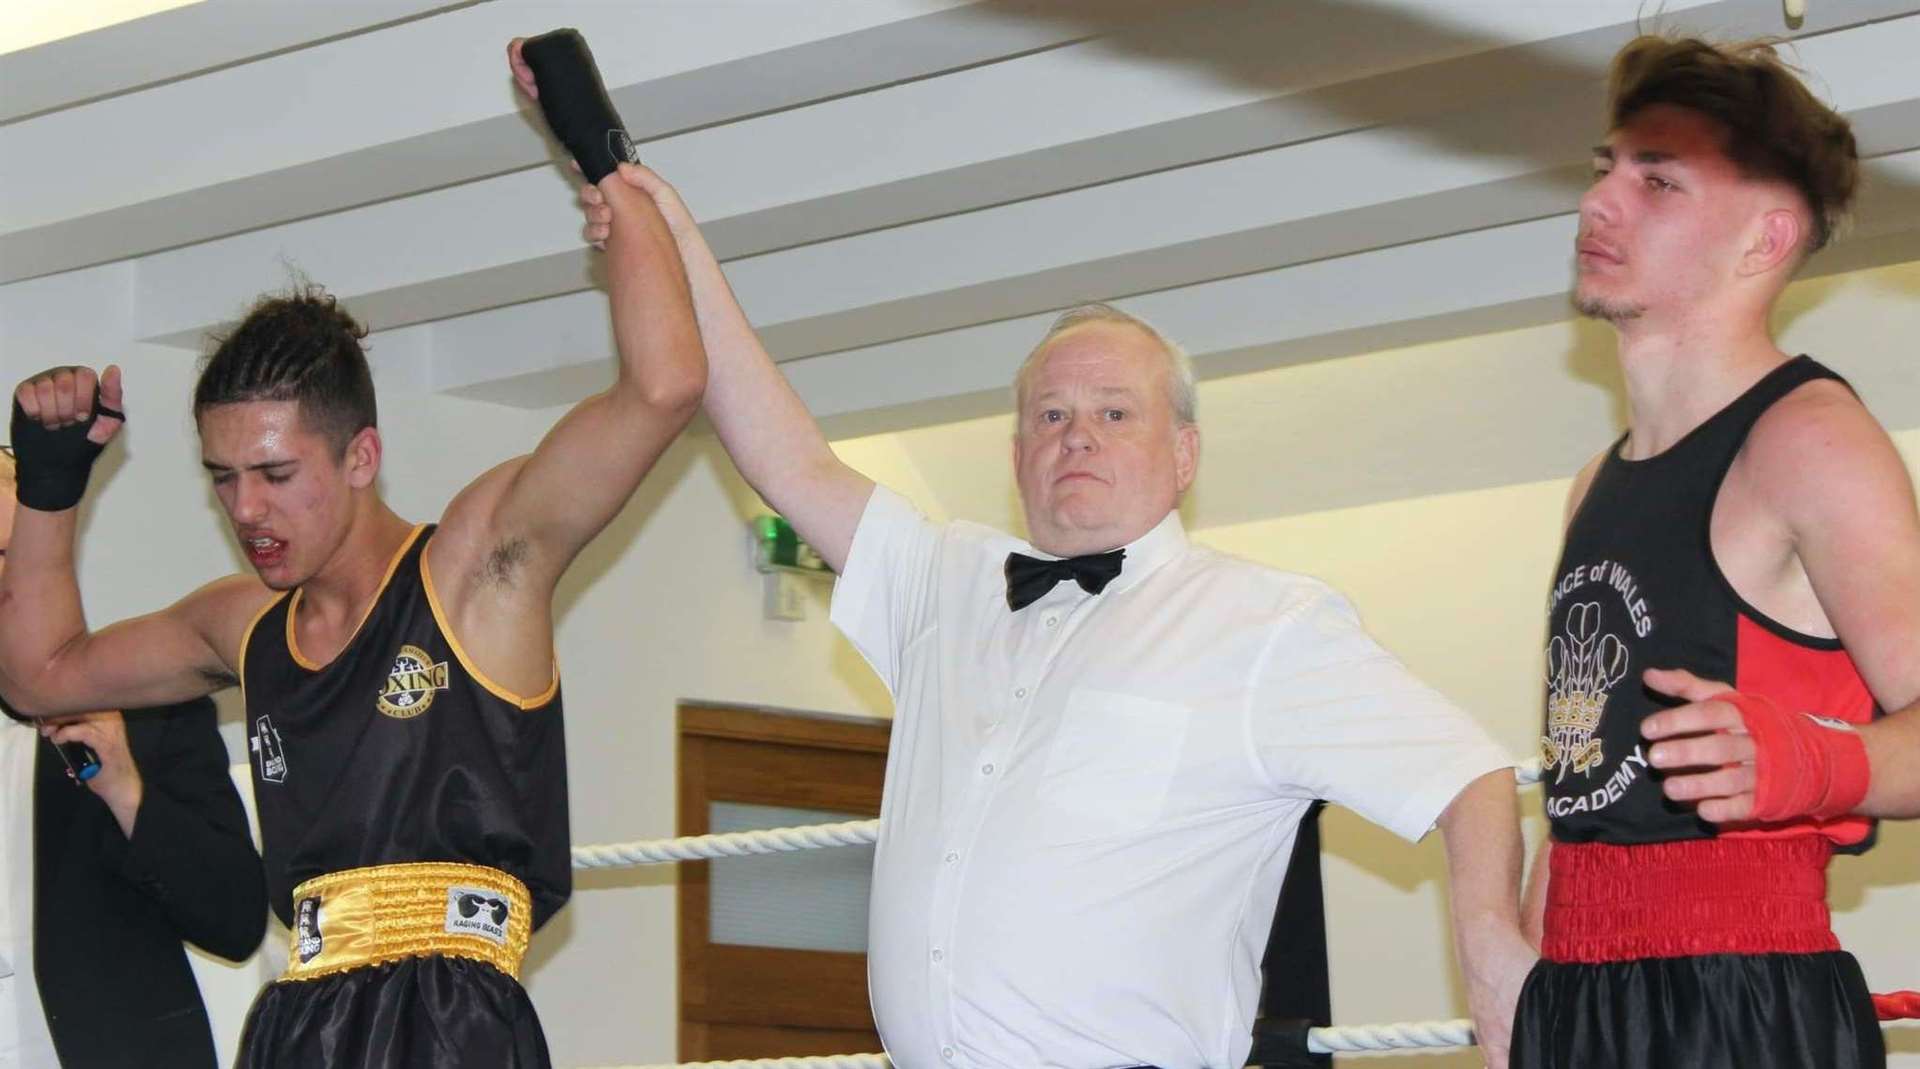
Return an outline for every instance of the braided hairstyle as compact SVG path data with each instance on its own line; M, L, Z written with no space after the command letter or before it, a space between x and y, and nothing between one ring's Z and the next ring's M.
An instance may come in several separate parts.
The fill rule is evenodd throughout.
M304 426L327 437L339 457L360 430L377 425L377 408L370 369L361 342L368 331L320 287L303 281L287 293L264 295L230 334L216 339L218 345L205 362L195 388L193 406L196 419L212 406L255 401L296 401Z

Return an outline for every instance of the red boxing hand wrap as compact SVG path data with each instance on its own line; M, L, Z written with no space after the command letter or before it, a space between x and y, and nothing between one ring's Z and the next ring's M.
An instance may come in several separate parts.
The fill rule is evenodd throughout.
M1755 800L1750 820L1775 823L1806 817L1829 819L1849 813L1866 798L1871 773L1864 743L1851 726L1801 713L1786 713L1765 697L1729 691L1714 698L1731 704L1740 712L1746 731L1755 743Z
M1871 995L1877 1016L1881 1021L1909 1019L1920 1019L1920 992L1910 991L1897 991L1888 993Z

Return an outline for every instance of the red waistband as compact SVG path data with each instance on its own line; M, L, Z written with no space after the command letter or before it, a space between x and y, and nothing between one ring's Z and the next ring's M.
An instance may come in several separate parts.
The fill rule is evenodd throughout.
M1832 855L1832 843L1821 835L1774 839L1706 839L1628 846L1594 843L1554 843L1551 851L1542 954L1549 961L1589 963L1711 954L1810 953L1839 950L1826 901L1826 866Z

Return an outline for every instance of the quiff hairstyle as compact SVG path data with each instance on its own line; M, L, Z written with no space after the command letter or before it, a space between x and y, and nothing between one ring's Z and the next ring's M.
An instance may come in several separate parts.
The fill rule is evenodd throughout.
M1720 45L1699 39L1647 35L1629 42L1612 61L1608 98L1611 128L1618 129L1647 107L1667 105L1688 109L1715 121L1723 131L1723 151L1742 173L1752 179L1779 181L1797 190L1810 210L1813 229L1806 247L1808 255L1829 243L1852 203L1859 175L1857 148L1848 120L1813 95L1794 68L1779 58L1771 41L1760 40Z

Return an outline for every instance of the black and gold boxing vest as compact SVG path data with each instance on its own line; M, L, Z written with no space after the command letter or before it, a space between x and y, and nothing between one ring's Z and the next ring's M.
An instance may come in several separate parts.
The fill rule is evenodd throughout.
M294 636L299 590L269 603L250 627L241 647L242 687L270 902L282 922L292 925L292 890L305 880L339 870L404 862L451 861L495 867L521 880L531 892L535 928L546 921L570 896L571 877L566 767L558 672L545 693L523 699L492 683L470 663L441 611L424 556L434 527L417 526L391 562L386 580L358 629L332 663L318 666L301 655Z

